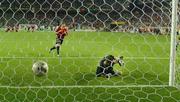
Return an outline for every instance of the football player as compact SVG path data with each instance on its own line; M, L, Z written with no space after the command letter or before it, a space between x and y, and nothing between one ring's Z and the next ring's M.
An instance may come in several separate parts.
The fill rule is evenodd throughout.
M116 64L120 64L118 65L123 66L124 65L123 56L119 57L119 59L117 59L112 55L108 55L106 56L102 59L101 60L99 64L99 66L97 66L96 75L97 77L104 76L108 78L110 78L112 76L118 76L121 74L119 72L115 72L113 69L113 66Z
M66 36L68 35L68 26L67 28L65 24L63 24L61 25L57 28L55 32L56 32L56 42L55 46L53 46L50 50L50 52L55 49L57 50L57 54L59 57L59 53L60 47L62 44L65 37Z

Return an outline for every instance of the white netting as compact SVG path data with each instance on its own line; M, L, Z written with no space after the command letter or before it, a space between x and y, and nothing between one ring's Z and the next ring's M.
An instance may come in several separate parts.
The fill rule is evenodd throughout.
M60 0L47 0L43 1L39 0L5 0L1 2L1 26L10 25L12 26L18 23L21 24L36 24L40 26L56 26L60 23L65 23L74 28L81 29L90 29L109 30L120 31L126 31L131 30L131 31L135 30L136 31L141 28L144 31L150 32L152 30L153 32L155 28L162 30L168 29L170 25L170 14L171 12L170 1L166 0L162 1L153 0L155 1L128 0L111 1L105 0L93 1L89 0L85 1L86 0L66 0L68 1Z
M40 88L30 89L32 88L26 89L21 89L5 88L0 91L1 102L2 101L38 101L55 102L64 101L66 102L73 101L100 102L104 102L102 101L109 102L133 102L157 102L155 101L162 102L167 102L171 101L172 102L176 102L180 101L179 96L178 96L180 91L178 89L174 88L159 87L155 88L150 87L146 88L147 87L131 88L132 87L124 88L98 88L93 87L89 88L82 88L78 87L76 88L43 88L45 89Z
M15 67L21 66L25 67L24 63L26 60L32 62L28 64L31 66L33 61L40 59L48 61L54 61L52 68L52 74L58 66L62 67L64 72L62 73L67 73L74 81L73 85L78 85L78 82L82 80L88 83L84 85L90 85L91 80L83 79L88 75L92 76L95 71L98 61L106 55L111 54L117 57L120 55L124 55L126 62L126 67L123 71L127 74L120 78L119 83L111 80L113 85L121 85L127 78L130 82L130 84L138 84L138 80L142 80L141 84L149 85L153 84L158 85L167 84L168 80L168 73L169 37L157 35L158 34L169 34L170 28L170 19L171 11L170 1L157 1L123 0L117 1L99 0L89 1L71 0L66 1L60 0L48 0L44 1L38 0L34 1L28 0L11 0L7 1L5 0L1 2L1 24L3 27L8 26L12 28L17 25L26 30L28 29L28 26L36 26L37 30L43 30L51 28L53 30L60 24L65 23L72 30L69 37L62 48L62 58L64 62L68 61L65 65L54 62L58 62L58 58L45 54L49 48L45 46L40 48L38 47L51 41L44 42L44 40L51 39L55 36L47 34L49 35L34 34L30 34L30 37L28 41L28 35L23 34L21 35L22 39L13 46L20 54L16 54L12 49L3 53L2 56L2 60L13 58L12 59L19 62ZM80 79L74 80L74 74L67 72L74 66ZM56 73L60 80L62 79L65 85L66 81L61 77L61 73L56 72ZM11 83L9 84L14 84L11 78L3 74L3 77L7 77ZM5 67L11 66L11 60L9 63L5 61ZM19 81L24 84L26 74ZM86 67L89 74L83 71L84 69L78 66ZM54 80L46 78L51 84L48 85L54 84ZM97 85L103 85L100 79L94 78L93 79L101 83ZM80 59L83 65L76 64ZM17 75L16 70L12 68L14 75ZM86 31L86 32L73 32L77 30ZM71 66L70 69L66 65L68 62ZM24 40L24 45L20 45L21 41ZM30 73L27 68L26 73ZM83 42L86 40L90 42ZM2 38L6 40L6 37ZM14 43L12 39L11 43ZM92 64L91 61L95 61ZM88 31L94 31L92 32L87 32ZM158 69L160 72L157 73ZM97 43L93 42L97 41ZM98 32L103 31L105 32Z
M29 91L37 97L37 93L42 93L46 90L44 88L53 88L57 89L55 93L60 94L58 88L70 88L76 87L80 88L80 93L83 94L83 87L107 87L141 87L139 90L144 92L142 87L149 86L161 87L169 85L169 66L170 42L171 12L172 8L171 4L171 0L88 0L0 0L0 25L1 29L0 36L0 69L0 87L4 88L9 91L17 88L27 88L26 95ZM117 61L120 61L118 57L123 56L125 67L119 67L116 63L113 68L115 72L120 72L117 76L113 75L102 77L96 77L97 66L103 69L102 74L107 74L104 69L106 65L102 66L99 62L105 64L112 63L112 61L104 61L108 58L102 59L108 55L113 55ZM60 57L57 57L56 50L49 54L49 50L55 43L55 30L59 24L66 24L69 29L69 35L65 38L61 48L60 49ZM40 77L35 76L32 72L32 65L39 60L47 62L49 68L47 75ZM179 84L179 69L177 68L176 73L176 83ZM55 101L55 98L50 96L49 91L47 91L46 97ZM74 94L68 94L72 100L76 100ZM42 88L38 92L30 88ZM166 95L176 101L180 99L170 97L172 95ZM148 98L154 93L150 94L144 93ZM123 96L125 95L119 92L112 91ZM164 102L164 98L160 96L159 99ZM174 93L165 88L163 88L168 92ZM23 93L19 89L17 93ZM3 97L1 98L5 100L9 98ZM139 98L138 101L143 101L139 97L134 98ZM132 93L136 95L136 90ZM177 66L178 68L178 59L177 57ZM39 102L44 100L38 99ZM68 89L68 93L72 92ZM28 100L27 96L23 96ZM151 102L154 100L148 99ZM130 91L134 89L129 88ZM108 88L104 90L107 92ZM99 98L102 95L98 95ZM87 101L93 101L91 99Z

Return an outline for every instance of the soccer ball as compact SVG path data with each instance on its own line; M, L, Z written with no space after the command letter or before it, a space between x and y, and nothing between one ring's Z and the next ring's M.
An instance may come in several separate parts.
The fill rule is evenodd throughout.
M38 61L34 63L32 69L33 73L37 76L42 76L46 74L47 74L48 70L48 66L46 62L42 61Z

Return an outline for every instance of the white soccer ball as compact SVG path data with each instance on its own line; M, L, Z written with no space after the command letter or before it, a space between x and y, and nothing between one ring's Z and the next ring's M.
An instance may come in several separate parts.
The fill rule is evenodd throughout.
M32 69L33 73L38 76L42 76L46 74L47 74L48 70L48 64L46 62L42 61L38 61L34 63Z

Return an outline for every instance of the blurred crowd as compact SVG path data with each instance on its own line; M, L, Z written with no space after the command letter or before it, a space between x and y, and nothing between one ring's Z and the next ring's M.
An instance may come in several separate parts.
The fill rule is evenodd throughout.
M1 2L2 9L0 11L0 22L1 20L0 26L14 26L18 24L34 24L38 26L39 29L42 25L45 28L53 27L58 25L64 23L70 27L68 28L77 29L92 29L110 31L108 30L117 31L136 31L140 29L143 32L152 30L146 30L149 29L164 27L170 27L170 16L171 14L169 1L163 2L165 1L154 0L153 2L149 2L141 0L128 0L112 0L110 3L110 0L92 0L94 1L88 0L51 0L39 1L39 0L31 2L26 1L22 4L14 0L13 5L8 1L4 1L3 7ZM114 25L111 23L115 21L120 22L125 22L125 24L120 24Z

